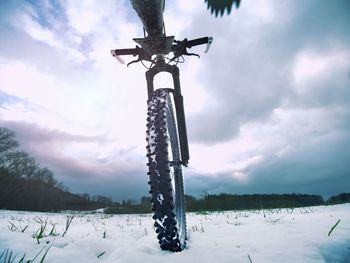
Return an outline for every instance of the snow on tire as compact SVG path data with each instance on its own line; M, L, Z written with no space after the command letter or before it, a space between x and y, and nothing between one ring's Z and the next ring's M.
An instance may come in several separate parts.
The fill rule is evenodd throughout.
M148 172L152 207L154 224L160 246L164 250L178 252L183 250L186 244L186 224L184 200L184 193L182 173L176 124L174 111L172 104L172 96L167 89L158 89L154 91L152 98L148 103L147 132L147 144Z

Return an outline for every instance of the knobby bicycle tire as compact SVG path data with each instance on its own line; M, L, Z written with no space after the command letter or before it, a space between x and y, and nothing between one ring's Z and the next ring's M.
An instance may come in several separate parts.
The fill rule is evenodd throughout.
M176 252L183 250L186 244L186 224L183 181L180 157L178 134L176 124L176 118L173 107L173 95L166 89L156 89L151 99L148 103L147 132L147 152L149 172L148 171L153 217L155 221L154 226L161 249Z

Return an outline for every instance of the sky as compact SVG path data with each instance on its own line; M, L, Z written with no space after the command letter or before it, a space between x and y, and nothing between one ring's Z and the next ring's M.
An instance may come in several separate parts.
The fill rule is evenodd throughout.
M266 0L242 1L240 8L221 18L211 15L203 1L167 0L164 16L166 32L180 40L211 36L214 40L209 52L204 54L205 46L191 48L191 52L199 53L201 58L189 57L180 66L191 158L189 165L184 171L186 193L197 196L206 193L215 194L223 192L237 194L268 193L298 193L319 194L326 197L343 192L349 192L350 178L350 37L350 2L346 0L328 1L324 0L292 1ZM50 0L0 1L0 126L14 130L22 147L42 165L54 171L56 179L64 183L72 192L108 196L117 201L124 199L137 199L148 194L145 139L147 100L146 82L144 76L145 69L139 64L128 67L119 63L110 54L110 49L136 47L131 38L143 36L142 26L128 0L80 1ZM171 87L171 78L165 72L156 79L156 87ZM128 63L133 57L124 57Z

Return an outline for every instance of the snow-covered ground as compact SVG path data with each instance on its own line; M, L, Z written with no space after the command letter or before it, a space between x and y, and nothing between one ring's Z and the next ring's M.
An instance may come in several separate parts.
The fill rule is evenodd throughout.
M33 259L42 250L34 262L39 262L44 253L49 249L44 262L168 262L239 262L255 263L269 262L350 262L350 204L343 205L311 207L307 208L267 210L257 211L238 211L203 213L187 213L189 239L187 249L180 253L160 251L153 228L151 215L107 215L99 213L94 214L50 213L24 212L0 210L0 255L7 247L17 256L17 261L26 253L26 259ZM38 242L34 236L39 235L40 227L45 225L46 221L46 226L43 236ZM72 215L74 217L65 235L63 237L67 221ZM340 220L338 224L329 235L332 227Z

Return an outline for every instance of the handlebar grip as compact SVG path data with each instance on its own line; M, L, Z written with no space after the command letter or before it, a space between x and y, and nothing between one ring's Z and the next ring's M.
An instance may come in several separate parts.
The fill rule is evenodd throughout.
M204 38L200 38L192 40L187 41L186 46L186 47L190 48L194 46L205 44L206 44L212 41L212 37L202 37Z
M127 55L131 55L135 56L139 54L139 52L138 48L132 48L130 49L119 49L111 50L111 54L114 56Z

